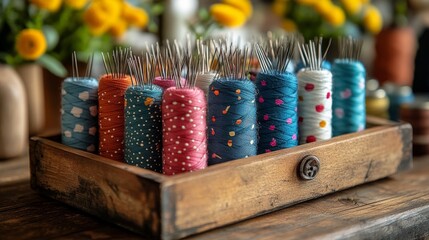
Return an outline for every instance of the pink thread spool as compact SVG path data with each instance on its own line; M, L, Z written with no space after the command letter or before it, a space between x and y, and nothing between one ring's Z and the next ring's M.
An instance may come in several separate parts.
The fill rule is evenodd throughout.
M170 87L164 92L163 97L162 111L163 131L163 173L167 175L172 175L204 169L207 165L207 160L206 115L206 110L207 106L204 92L198 88L182 88Z
M163 78L159 76L154 78L153 84L160 86L164 91L169 88L172 87L176 86L175 81L173 79L169 78ZM180 79L182 86L184 86L186 82L186 79L182 78Z

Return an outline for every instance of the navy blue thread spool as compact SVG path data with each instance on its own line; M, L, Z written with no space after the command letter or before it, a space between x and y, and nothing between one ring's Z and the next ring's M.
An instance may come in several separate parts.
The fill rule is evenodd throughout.
M336 59L332 67L333 81L333 101L332 132L333 136L338 136L344 134L360 131L365 129L366 123L365 92L365 79L366 73L365 68L362 63L358 61L360 53L362 42L358 40L350 38L340 40L340 59Z
M226 79L219 79L212 82L209 88L208 103L210 107L208 111L208 137L209 165L215 164L237 159L249 157L257 154L257 128L256 105L255 101L256 89L255 85L250 80Z
M156 62L153 57L146 54L146 62L143 64L140 57L134 57L128 61L130 69L135 81L125 92L125 107L124 111L125 125L125 129L124 158L126 163L158 172L162 172L162 123L161 104L163 91L161 87L152 84L154 77Z
M261 64L261 71L256 78L256 85L258 89L257 103L259 131L258 154L296 146L298 145L297 98L298 83L295 75L287 71L295 44L293 37L280 44L270 44L270 52L274 53L270 59L260 45L255 45L257 52L258 59Z
M62 85L62 114L61 119L62 139L62 143L68 146L91 152L98 152L98 82L96 79L89 77L91 76L93 60L93 54L89 57L87 66L86 68L85 77L79 77L79 71L77 61L76 52L73 52L72 57L72 78L67 78Z

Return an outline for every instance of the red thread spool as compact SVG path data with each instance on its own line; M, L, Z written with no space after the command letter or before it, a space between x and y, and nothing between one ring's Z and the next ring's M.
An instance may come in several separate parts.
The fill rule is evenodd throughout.
M154 78L153 84L160 86L164 91L169 88L172 87L176 86L175 81L173 79L167 78L163 78L159 76ZM181 78L181 83L183 87L187 81L183 78Z
M191 172L196 170L203 169L207 166L207 149L206 126L206 99L203 91L198 88L181 88L171 87L164 91L162 108L163 132L163 173L167 175L173 175L185 172Z
M99 155L118 161L124 161L124 95L126 90L131 84L131 78L127 75L117 78L109 74L101 76L99 83L98 97L99 103Z

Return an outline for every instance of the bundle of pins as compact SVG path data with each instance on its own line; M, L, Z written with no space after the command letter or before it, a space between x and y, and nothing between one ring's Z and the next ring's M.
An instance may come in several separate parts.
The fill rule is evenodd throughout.
M208 114L209 119L208 128L209 132L208 136L209 146L209 165L256 155L257 151L257 129L255 97L256 93L255 85L247 79L250 61L247 59L252 57L252 52L248 44L243 49L233 47L232 42L220 39L217 53L214 57L216 73L216 77L209 87L208 103L210 107Z
M161 104L163 91L161 87L153 85L158 59L152 45L151 52L147 46L144 57L132 56L128 59L128 66L133 80L132 86L127 89L125 93L125 144L124 148L125 154L125 161L129 164L152 170L158 172L162 172L162 141L161 137L162 131L162 125Z
M329 71L322 69L322 64L331 42L329 42L328 47L322 55L322 38L319 38L306 44L298 44L298 47L302 62L303 62L306 68L297 74L299 84L298 89L298 100L299 132L299 144L306 143L329 139L332 137L331 129L332 109L332 99L331 95L332 87L332 75Z
M110 78L121 78L125 77L127 69L127 60L129 57L131 53L131 49L129 48L121 49L123 48L119 48L115 50L114 50L111 57L109 53L107 53L107 57L106 58L103 52L101 52L106 73L107 74L108 74Z
M62 143L68 146L91 152L97 152L98 148L98 116L97 107L98 103L97 99L98 83L96 79L90 77L92 72L93 59L93 55L90 55L84 77L80 77L77 61L76 52L73 52L72 57L72 77L65 79L62 85L62 119L61 123L62 135Z
M339 50L340 58L335 60L332 68L333 80L333 107L334 111L333 120L333 136L360 131L364 129L366 124L365 105L365 69L363 65L359 60L360 54L362 47L363 41L349 37L344 37L339 40Z
M174 41L174 45L172 47L169 40L166 40L165 46L164 48L160 48L158 43L156 43L156 51L152 50L152 55L154 55L157 60L157 64L159 69L160 76L155 77L153 83L163 88L164 90L170 87L177 86L177 81L180 85L184 84L184 80L181 76L182 66L181 48L177 42L178 41Z
M259 133L258 154L296 146L298 142L297 138L298 134L297 118L297 94L298 84L295 74L286 71L293 56L296 42L294 36L287 36L273 39L272 37L265 44L261 43L255 43L256 55L260 64L261 69L256 78L256 85L258 89L257 103L258 113Z

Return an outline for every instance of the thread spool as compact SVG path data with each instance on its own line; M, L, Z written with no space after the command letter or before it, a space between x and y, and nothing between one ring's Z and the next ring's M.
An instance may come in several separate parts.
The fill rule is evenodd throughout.
M77 63L76 52L73 52L72 57L72 69L73 77L65 79L62 85L62 102L61 115L62 143L65 145L82 150L90 152L98 152L98 81L94 78L90 78L93 60L92 55L89 59L85 75L85 77L79 77L79 72Z
M156 63L155 59L146 52L146 58L145 67L140 57L134 57L128 60L130 68L130 72L135 80L134 84L127 89L125 93L125 131L124 158L126 163L158 172L162 173L162 122L161 105L163 89L152 83L155 72Z
M333 111L334 111L332 123L333 127L333 136L338 136L343 134L355 132L364 130L366 125L365 94L365 69L361 62L342 59L336 59L332 68L333 78Z
M112 55L112 57L108 54L106 59L102 53L106 74L100 77L99 84L98 98L99 104L99 155L118 161L124 161L124 93L131 84L131 77L125 73L126 71L126 62L130 53L128 49L124 51L120 50L115 50Z
M208 97L209 110L208 115L209 120L208 127L208 135L209 165L215 164L237 159L246 158L257 154L257 121L255 97L256 97L256 87L250 80L224 79L214 80L210 87L210 91Z
M179 84L180 79L176 74L176 87L171 87L166 90L163 95L162 109L163 135L163 173L167 175L172 175L204 169L207 165L206 111L207 105L206 99L202 90L195 87L195 83L200 63L198 58L192 55L190 50L184 53L183 61L186 65L187 72L185 85ZM176 51L173 55L174 59L178 60Z
M414 100L414 95L411 88L408 86L401 86L393 84L385 84L384 87L386 90L390 103L388 111L389 113L390 120L395 121L399 121L400 119L400 109L401 105L413 102Z
M90 152L97 152L98 150L98 80L91 78L67 78L62 85L62 107L61 112L62 119L61 123L62 129L62 143L68 146Z
M213 80L216 75L215 73L203 73L205 74L200 74L197 76L196 83L196 87L200 88L204 92L205 96L208 96L209 88L209 87Z
M299 143L301 144L330 139L332 136L331 126L332 112L332 99L331 95L332 87L332 76L331 72L322 68L322 62L327 52L329 45L322 57L322 39L320 38L315 42L311 41L307 44L298 45L301 59L306 67L297 74L298 82L298 107Z
M168 88L176 86L176 83L174 79L170 78L164 78L160 76L154 78L153 83L154 84L160 87L164 90L168 89ZM186 81L186 79L182 78L181 79L181 84L184 85Z
M344 134L360 131L364 130L366 125L365 94L365 79L366 73L365 68L362 63L358 61L361 50L363 41L348 37L339 40L340 58L335 60L332 68L333 80L333 110L334 112L332 121L333 131L333 136L338 136Z
M382 118L389 119L388 111L389 105L389 100L386 94L386 92L382 89L374 89L376 90L367 91L365 105L366 103L366 113L367 115L376 116Z
M270 44L271 48L269 52L275 53L271 59L266 55L266 51L262 51L260 45L256 45L258 52L259 62L261 62L261 72L257 74L256 85L258 90L257 103L257 109L259 128L258 154L291 147L298 145L297 100L297 95L298 83L295 75L287 71L290 62L287 60L291 58L295 44L294 39L290 38L278 45ZM273 66L268 68L265 66Z

